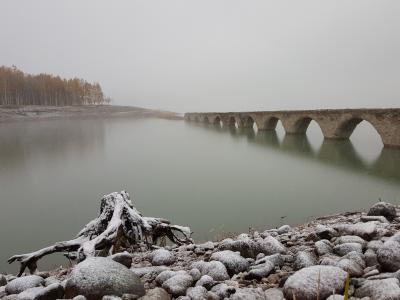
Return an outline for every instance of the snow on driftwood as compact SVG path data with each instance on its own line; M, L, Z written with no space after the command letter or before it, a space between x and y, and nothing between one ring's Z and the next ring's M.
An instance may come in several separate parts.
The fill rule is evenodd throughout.
M21 276L27 267L33 275L37 268L37 261L46 255L57 252L68 252L67 257L75 257L82 262L85 258L95 256L100 253L108 255L118 252L122 249L137 247L144 244L148 246L155 245L161 239L167 238L178 245L192 242L190 228L176 225L171 225L169 221L161 218L145 217L134 207L127 192L124 191L103 196L100 202L100 213L98 217L90 222L80 231L75 239L59 242L31 253L12 256L7 262L11 263L18 260L21 264L18 276Z

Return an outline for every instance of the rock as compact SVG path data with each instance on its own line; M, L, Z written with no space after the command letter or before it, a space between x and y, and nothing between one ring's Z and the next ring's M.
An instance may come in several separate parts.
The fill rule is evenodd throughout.
M101 300L123 300L121 299L123 298L112 295L106 295L102 297ZM137 297L135 296L136 298L133 299L137 299Z
M203 275L196 283L195 286L202 286L206 288L208 290L210 290L216 283L211 276L207 275Z
M138 299L142 300L171 300L171 296L163 289L158 287L153 289L148 290L146 294L142 297Z
M5 286L1 286L0 289L0 299L7 295L7 294L5 290Z
M334 295L329 296L326 300L344 300L344 297L345 296L336 294Z
M296 270L297 270L315 265L317 264L317 260L316 256L312 253L308 251L300 251L295 255L294 268Z
M355 243L358 243L362 245L362 247L364 247L368 244L367 243L365 240L358 236L354 235L345 235L339 237L335 240L335 244Z
M186 272L178 274L177 274L168 279L163 282L162 287L163 288L169 293L173 295L174 297L181 296L186 294L186 290L191 286L193 282L193 278Z
M291 231L291 227L288 225L284 225L280 227L277 230L277 231L279 235L287 233Z
M165 266L153 266L149 267L147 267L133 268L129 269L136 274L140 277L141 277L148 274L152 274L156 276L162 272L168 270L169 270L169 268Z
M361 216L361 221L364 222L377 221L381 223L391 223L383 216Z
M86 297L82 295L77 295L79 296L75 296L75 297L71 299L74 300L87 300L87 298Z
M64 290L60 283L54 283L46 287L34 287L26 290L19 294L18 297L19 300L49 300L58 299L62 298L64 294Z
M323 225L320 224L316 226L315 231L316 235L321 239L325 239L329 240L337 235L337 232L333 228Z
M338 267L330 266L313 266L299 270L288 278L284 285L284 294L286 299L293 300L293 295L295 295L297 299L317 299L317 293L318 281L319 283L319 291L320 299L324 299L331 295L333 291L337 293L342 293L344 288L345 281L347 277L347 273Z
M377 280L366 280L360 288L356 289L355 296L360 298L365 297L370 297L374 300L393 300L400 299L400 293L399 280L395 278L387 278L389 279Z
M378 202L371 207L368 213L369 216L383 216L387 218L389 220L393 220L396 216L396 209L394 205L386 202Z
M28 275L30 276L25 276L17 278L7 283L6 288L7 295L8 294L18 294L28 289L35 287L42 286L45 280L41 277L36 275Z
M221 242L218 249L224 250L239 251L242 257L247 257L254 258L260 253L264 253L265 255L269 255L277 253L286 253L286 248L277 240L273 236L268 236L263 240L255 241L248 238L242 239L237 240L227 239Z
M125 251L121 253L117 253L113 255L109 256L109 258L127 267L128 268L130 268L132 263L132 255L126 251Z
M370 240L371 239L376 235L377 231L376 222L366 222L366 223L344 224L339 224L335 225L335 226L339 232L343 235L343 234L350 235L356 235L363 238L364 239Z
M237 291L236 290L235 288L224 283L221 283L216 285L210 290L222 299L228 298Z
M272 288L265 291L265 300L285 300L284 297L282 290L277 288Z
M387 240L377 251L377 258L384 270L393 272L400 269L400 232Z
M207 299L207 293L208 293L207 289L201 286L195 286L197 287L189 288L187 291L186 296L187 296L192 300L203 300Z
M0 275L0 287L3 286L7 285L7 280L5 276L1 274Z
M8 295L2 298L1 300L19 300L18 297L18 295L16 294L10 294L12 295Z
M196 268L194 268L189 271L189 275L193 278L194 281L198 281L201 277L202 276L200 271Z
M161 285L167 280L170 278L171 278L176 275L186 275L187 273L187 272L183 270L175 271L169 270L168 270L161 272L155 279L156 283L160 285Z
M221 262L217 261L206 262L202 261L199 261L192 264L192 267L195 268L199 269L202 274L203 275L207 275L211 276L214 280L219 281L221 281L226 280L230 278L229 276L226 268Z
M285 260L282 254L274 254L273 255L265 256L262 258L256 261L255 261L254 265L263 264L268 261L272 263L275 266L279 266L279 267L283 266ZM287 255L286 257L288 257Z
M265 300L265 295L264 291L260 288L241 288L237 290L235 294L232 295L230 299L235 300Z
M208 242L201 244L197 244L196 247L201 249L205 251L209 250L213 250L214 248L215 247L213 242L209 241Z
M376 253L371 249L367 249L364 255L365 257L365 261L367 266L374 266L378 264L378 261Z
M230 250L226 250L222 251L216 252L212 254L210 259L213 260L219 261L224 264L228 272L231 276L238 273L246 271L249 267L249 262L238 253L240 252L234 252Z
M346 258L339 260L336 264L336 266L340 268L349 273L350 276L353 276L358 277L363 275L363 269L359 264L354 261L347 258Z
M358 243L343 243L345 244L340 244L335 246L333 249L334 253L338 254L339 256L343 256L347 254L348 253L355 251L361 253L362 253L362 245Z
M332 253L333 249L333 247L330 241L326 240L321 240L314 243L315 247L315 248L318 255L321 256L330 253Z
M44 281L44 285L47 286L48 286L55 283L60 283L60 281L55 277L53 276L49 276L51 277L47 277Z
M91 257L76 265L70 274L66 283L65 293L67 297L71 298L78 295L83 295L89 300L101 298L102 296L111 295L121 296L124 294L134 294L138 296L143 296L145 293L144 287L139 278L136 274L121 264L107 258L99 257Z
M170 265L174 263L175 261L175 257L170 251L163 249L156 249L152 254L152 262L151 260L152 265L158 266L165 265Z
M275 266L271 261L266 261L265 263L253 266L252 266L250 271L245 275L245 279L250 280L255 279L259 280L266 277L274 270Z
M373 250L375 252L381 247L383 246L383 242L380 240L373 240L368 242L366 248L369 249Z

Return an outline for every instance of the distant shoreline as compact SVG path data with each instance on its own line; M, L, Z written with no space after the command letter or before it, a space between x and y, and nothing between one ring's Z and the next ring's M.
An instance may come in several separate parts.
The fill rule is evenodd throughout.
M31 120L57 119L66 118L75 118L86 117L90 118L109 117L125 117L144 118L148 117L175 120L180 120L184 118L179 114L174 112L148 109L139 107L110 105L87 105L65 106L43 106L39 105L17 106L0 105L0 123L9 122Z

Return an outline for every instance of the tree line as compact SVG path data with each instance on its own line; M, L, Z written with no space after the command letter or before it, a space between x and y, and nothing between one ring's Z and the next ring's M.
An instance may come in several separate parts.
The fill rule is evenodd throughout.
M0 66L0 105L52 105L56 106L71 105L102 104L110 103L111 99L104 96L100 83L90 83L82 79L77 78L69 79L65 79L49 74L42 73L37 75L27 74L20 70L14 66L10 67Z

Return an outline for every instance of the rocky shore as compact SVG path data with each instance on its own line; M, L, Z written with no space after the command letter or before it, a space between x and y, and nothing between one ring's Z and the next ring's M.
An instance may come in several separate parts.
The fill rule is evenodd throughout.
M165 300L169 299L192 300L212 299L309 300L340 300L345 299L343 295L348 292L349 299L392 300L400 299L400 219L399 208L389 203L379 202L365 212L345 213L318 218L306 224L292 228L288 225L260 232L254 231L216 242L171 246L150 250L144 247L139 251L118 253L108 257L90 257L71 268L65 268L18 277L9 274L0 276L0 298L5 300L52 299L102 299L106 300L117 299Z

